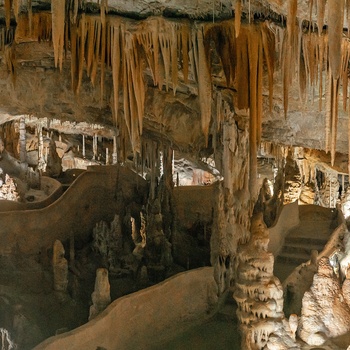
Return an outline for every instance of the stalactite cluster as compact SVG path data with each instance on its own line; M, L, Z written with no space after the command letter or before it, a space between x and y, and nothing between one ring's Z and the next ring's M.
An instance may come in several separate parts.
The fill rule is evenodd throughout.
M97 85L98 77L101 98L108 98L104 89L106 72L111 72L113 87L112 111L121 137L127 142L127 134L135 153L140 153L146 90L146 86L150 79L161 89L172 90L175 94L181 83L196 83L202 120L201 125L207 146L211 129L213 110L214 85L211 62L213 55L220 58L227 85L237 91L235 105L240 109L250 109L250 155L251 189L254 193L255 157L261 134L263 75L266 70L269 87L270 110L272 106L274 71L281 69L284 89L284 110L287 117L288 110L289 88L296 80L299 85L299 94L302 101L318 95L321 110L325 94L327 103L326 134L326 150L331 152L333 163L335 158L339 94L342 90L344 110L347 103L347 72L349 56L348 40L343 33L343 19L350 20L350 1L340 1L339 6L329 6L326 12L326 0L309 1L311 15L317 13L317 29L312 26L305 28L296 19L298 2L294 0L288 2L287 28L276 26L270 23L246 24L241 23L242 1L236 1L235 19L214 23L198 23L182 20L173 21L158 17L136 22L107 14L107 5L105 1L101 1L99 17L77 12L82 5L81 0L52 1L52 23L50 27L50 14L18 16L18 3L8 0L6 4L8 25L12 10L18 22L17 37L36 37L40 40L47 40L52 36L56 66L62 67L64 50L71 49L72 88L78 94L84 74L89 76L93 85ZM326 13L328 30L323 32Z
M40 42L43 41L52 41L52 18L51 13L47 12L41 12L32 14L32 20L29 19L29 15L25 13L18 15L17 19L16 34L16 42L23 40L35 40Z
M65 7L65 0L55 0L51 2L52 20L52 39L54 51L55 61L55 65L56 69L59 65L60 70L62 70L63 59L64 49L64 43L65 21L65 15L66 11ZM31 22L29 26L31 27ZM31 19L31 16L28 17Z

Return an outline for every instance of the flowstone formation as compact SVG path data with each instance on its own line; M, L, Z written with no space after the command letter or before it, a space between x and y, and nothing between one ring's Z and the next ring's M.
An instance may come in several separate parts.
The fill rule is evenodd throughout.
M318 271L314 276L312 285L309 291L305 292L302 302L301 316L299 324L298 334L308 345L319 346L325 343L327 339L339 336L350 331L350 308L348 296L349 291L348 287L349 283L347 279L342 285L339 279L330 263L329 258L323 256L318 262Z
M248 243L239 247L237 254L237 281L235 285L235 291L233 296L238 305L237 316L241 323L242 341L242 349L248 350L269 349L283 350L300 349L300 347L295 341L295 315L289 321L284 317L283 308L283 288L278 278L273 275L273 271L274 259L273 254L268 252L269 234L263 219L262 213L253 215L251 227L251 237Z

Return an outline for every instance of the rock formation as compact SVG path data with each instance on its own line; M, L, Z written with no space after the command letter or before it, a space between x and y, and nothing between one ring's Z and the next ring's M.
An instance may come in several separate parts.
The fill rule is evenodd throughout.
M251 231L251 236L249 242L239 247L237 261L237 280L235 286L235 291L233 296L238 305L237 316L241 323L242 341L242 349L298 349L300 348L295 341L295 322L293 318L288 322L284 317L283 308L283 288L278 278L273 275L274 256L268 252L269 235L261 213L258 213L252 218Z
M344 297L341 284L333 269L327 257L322 257L318 262L318 270L314 277L312 286L304 295L302 302L301 316L299 325L298 334L307 344L317 346L324 344L327 339L344 334L350 330L350 309ZM347 282L343 290L347 290Z
M124 254L123 247L123 239L122 235L120 217L116 214L110 226L104 221L97 223L93 231L93 239L92 248L101 255L104 262L109 269L114 269L118 267L118 263L121 259Z
M109 305L111 301L110 290L110 286L108 276L108 270L104 268L100 268L96 270L96 277L94 291L91 295L92 303L93 303L90 308L89 315L89 320L93 319L100 313Z

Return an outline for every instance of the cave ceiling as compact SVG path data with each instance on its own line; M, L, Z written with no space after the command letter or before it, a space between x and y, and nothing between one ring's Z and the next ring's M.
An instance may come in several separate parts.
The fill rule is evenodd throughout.
M347 93L347 64L336 68L349 59L347 33L349 12L346 8L337 15L328 9L334 1L258 0L253 1L177 0L111 0L98 3L75 0L65 2L4 0L0 4L0 123L22 115L32 116L33 120L45 118L61 132L96 133L112 136L120 115L124 116L131 141L131 147L137 150L140 137L158 138L184 152L197 152L207 147L213 121L209 115L217 113L216 101L218 94L235 112L238 123L251 118L249 107L240 101L240 81L228 78L224 55L217 52L226 43L236 45L239 40L237 25L241 26L241 32L248 38L262 35L261 44L257 49L264 53L262 59L262 86L257 88L261 94L262 117L260 121L262 128L258 139L285 145L299 146L330 151L333 163L337 152L348 154L348 116L342 102L343 93ZM89 42L84 47L80 43L93 35L97 36L113 27L110 36L126 37L122 53L114 46L103 41L94 44L103 48L89 60ZM189 38L196 36L198 44L204 40L204 46L189 47L188 53L198 50L188 62L184 63L183 43L186 30ZM328 18L333 18L338 24L341 16L341 33L336 25L330 25L332 38L340 43L341 52L333 55L334 47L328 41ZM155 50L154 35L159 35L159 54L164 60L160 68L152 60ZM275 42L272 59L264 40L268 31L272 31ZM110 61L119 54L121 63L126 61L129 71L113 66ZM204 53L210 61L210 75L202 74L206 67L201 58ZM143 48L143 54L135 55L134 37ZM339 79L337 88L327 85L329 73L334 80ZM285 48L289 45L299 47L300 52L294 53ZM297 77L286 72L289 65L298 73ZM227 34L236 33L237 41L231 41ZM174 36L181 47L172 47ZM241 11L239 24L234 18ZM251 26L262 28L251 33ZM274 69L268 66L268 60L274 63ZM106 66L99 64L102 60L107 61ZM172 58L178 54L178 63ZM207 44L209 31L211 42ZM284 56L293 56L287 61ZM269 88L273 83L273 94ZM147 53L146 46L152 47ZM322 2L326 7L320 9Z

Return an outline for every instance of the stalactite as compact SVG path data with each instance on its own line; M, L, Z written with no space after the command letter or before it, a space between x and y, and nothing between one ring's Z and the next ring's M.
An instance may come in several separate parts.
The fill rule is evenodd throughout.
M242 4L241 0L237 0L236 2L235 9L235 34L237 38L240 32L241 22L242 8Z
M312 18L313 4L313 0L309 0L309 23L312 23ZM310 25L310 29L311 31L311 27Z
M95 41L93 57L92 61L92 65L90 74L90 78L92 85L95 85L95 81L97 73L98 66L100 59L100 52L101 38L101 34L102 26L100 21L95 21Z
M188 83L189 59L188 53L189 49L188 44L189 46L189 41L190 35L189 26L186 22L186 24L182 25L181 32L181 41L182 47L181 45L182 59L182 63L184 82L185 84Z
M325 14L325 10L326 0L317 0L317 23L319 36L322 33L323 29Z
M203 32L204 28L202 27L197 30L198 55L196 55L198 58L198 91L200 107L201 117L201 123L203 134L204 132L206 146L208 146L209 127L211 119L212 97L212 90L211 73L208 66L208 57L206 57L204 45L204 34Z
M31 35L32 22L33 18L32 5L32 0L27 0L27 5L28 17L29 23L30 33ZM51 8L52 10L52 5Z
M15 18L16 22L18 22L18 18L20 11L20 4L21 0L13 0L13 11Z
M295 25L296 21L297 7L298 3L297 0L289 0L288 6L287 29L287 42L285 47L286 49L284 62L283 73L283 83L284 113L286 118L288 110L289 90L289 86L291 82L291 78L293 70L293 62L294 64L293 58L295 54L294 50L295 44L296 34Z
M318 66L319 74L319 109L321 112L322 108L323 88L323 68L324 64L325 44L325 36L321 36L320 34L319 39L319 53L320 51L319 60L319 68Z
M242 109L248 108L249 104L249 82L248 77L249 77L248 42L246 31L241 28L241 32L236 41L237 49L237 67L239 67L236 72L237 86L239 86L237 93L237 108Z
M341 53L343 29L344 11L344 0L328 0L328 33L329 59L329 63L332 73L332 77L337 80L340 76L341 66Z
M75 92L79 92L82 82L83 75L84 61L85 42L86 38L86 25L85 14L82 14L81 18L79 22L79 31L78 46L79 54L77 62L78 60L78 66L77 77L78 79L76 88Z
M77 85L76 80L78 73L78 62L79 56L77 53L77 23L75 22L76 23L71 23L70 28L70 37L71 57L71 82L72 90L77 93Z
M106 25L106 20L107 4L107 0L101 0L100 8L101 26L101 62L100 83L100 105L102 106L103 99L104 93L105 70L106 52L106 30L107 32Z
M10 28L11 14L11 8L12 4L11 0L4 0L5 17L6 29L8 29Z
M344 40L342 44L342 61L341 76L343 90L342 88L343 107L343 109L345 112L347 107L348 91L348 72L349 52L348 43Z
M114 116L116 123L118 119L119 101L119 95L120 77L121 61L120 38L120 23L116 22L110 29L111 31L111 45L112 49L111 56L112 71L113 89L113 94Z
M248 42L249 66L249 90L250 94L249 103L250 112L249 125L249 143L250 147L249 158L250 169L249 182L249 186L251 197L255 198L257 190L256 188L257 162L257 152L258 122L258 112L259 112L257 107L258 103L257 101L259 98L257 89L258 85L259 53L259 40L258 38L260 33L257 32L253 26L249 31L250 36Z
M89 16L87 23L87 37L88 35L87 44L86 63L86 67L87 75L90 76L90 74L92 63L93 58L94 42L95 35L94 32L95 25L91 18Z
M11 76L12 79L12 83L15 84L16 77L15 70L15 61L16 63L15 52L14 47L15 43L10 44L12 45L5 45L4 52L4 56L7 68L8 71Z
M266 56L266 63L268 72L269 90L269 104L270 112L272 111L273 99L273 94L274 64L275 42L274 37L271 31L265 26L263 30L261 31L262 37L262 42L265 58Z
M170 77L171 57L171 41L169 37L169 33L165 32L166 33L159 33L159 37L161 56L162 56L165 75L165 81L166 91L168 91L169 87Z
M331 163L332 167L334 165L336 149L337 130L338 118L338 109L339 87L339 79L332 78L331 103Z
M326 111L325 136L325 149L326 153L328 153L330 149L331 128L332 120L332 103L331 98L333 97L332 90L332 79L331 74L329 69L327 79L327 84L326 103L327 101Z
M346 17L347 23L346 23L348 31L348 37L350 37L350 1L348 0L346 0Z
M52 39L54 51L55 65L56 69L59 65L60 70L62 70L63 58L64 38L65 16L65 0L54 0L51 2L52 22Z
M170 39L171 45L171 66L172 86L174 95L175 95L178 83L178 61L177 50L178 46L177 39L177 26L174 24L172 24L171 29L171 41Z

